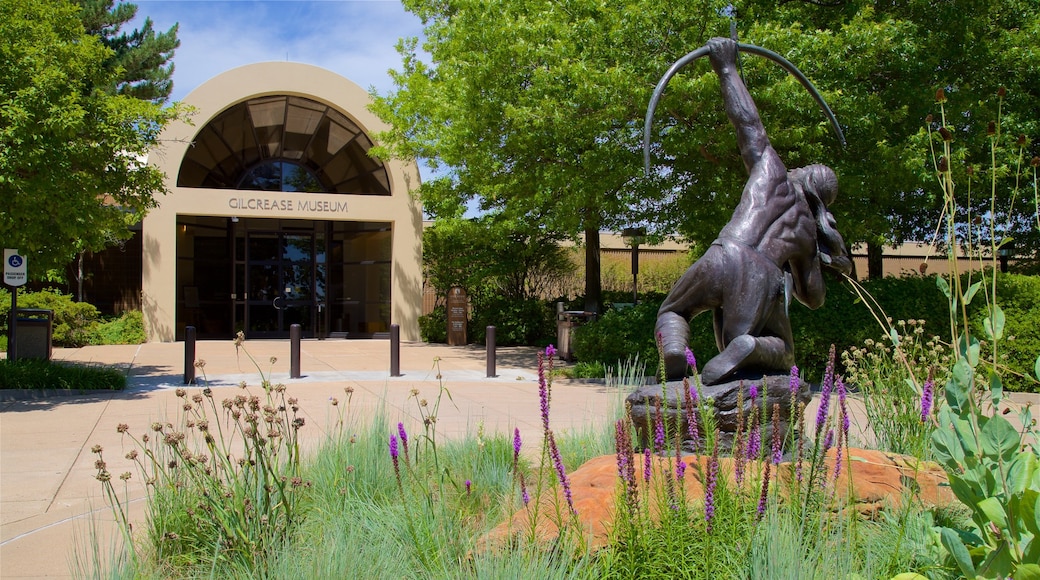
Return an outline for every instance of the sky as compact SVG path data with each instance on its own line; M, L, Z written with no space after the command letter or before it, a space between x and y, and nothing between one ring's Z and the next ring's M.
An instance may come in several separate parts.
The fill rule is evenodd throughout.
M394 47L401 37L421 36L422 26L418 17L406 12L398 0L284 0L276 1L132 0L138 7L138 17L125 28L138 28L145 17L151 18L157 31L165 31L179 22L178 36L182 44L175 52L172 101L181 100L195 88L220 73L238 66L267 61L292 61L323 67L349 79L367 90L373 87L382 94L393 88L387 70L401 67L401 58Z

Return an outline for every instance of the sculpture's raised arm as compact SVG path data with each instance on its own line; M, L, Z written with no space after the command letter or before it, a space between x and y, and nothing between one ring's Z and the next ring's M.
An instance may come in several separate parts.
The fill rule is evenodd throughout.
M739 75L736 61L737 43L731 39L721 38L711 38L707 44L711 64L719 77L727 116L737 132L738 145L746 168L749 172L771 149L771 144L758 112L756 105Z

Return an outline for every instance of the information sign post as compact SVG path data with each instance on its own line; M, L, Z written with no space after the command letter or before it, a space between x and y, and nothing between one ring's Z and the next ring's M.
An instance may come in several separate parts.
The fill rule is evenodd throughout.
M8 356L10 360L17 360L17 300L18 288L26 283L27 275L27 266L25 258L19 254L17 249L4 249L4 283L12 288L8 345Z

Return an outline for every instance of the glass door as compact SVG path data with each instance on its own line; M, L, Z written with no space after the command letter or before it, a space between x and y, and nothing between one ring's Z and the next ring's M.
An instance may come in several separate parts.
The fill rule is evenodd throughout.
M245 266L242 273L244 289L244 325L247 337L287 337L291 324L300 324L305 335L312 335L315 327L315 235L311 232L298 233L276 232L251 232L247 234L245 248Z

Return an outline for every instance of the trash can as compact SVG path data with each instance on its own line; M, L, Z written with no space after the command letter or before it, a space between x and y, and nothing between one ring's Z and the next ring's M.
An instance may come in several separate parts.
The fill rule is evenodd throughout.
M595 313L582 311L563 311L561 307L562 303L558 303L557 314L557 342L556 347L558 356L561 360L570 361L574 360L572 345L572 330L577 327L595 318Z
M50 360L52 356L52 345L53 311L49 309L18 308L16 312L17 320L17 331L16 335L17 347L16 355L18 359L33 358ZM10 343L8 349L8 357L11 353Z

